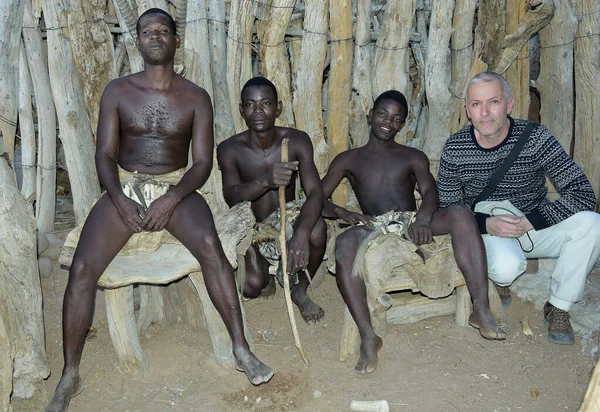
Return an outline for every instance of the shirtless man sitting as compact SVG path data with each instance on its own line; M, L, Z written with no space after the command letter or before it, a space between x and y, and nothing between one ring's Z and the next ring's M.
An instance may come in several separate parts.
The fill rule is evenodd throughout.
M374 333L367 304L365 284L361 277L351 274L359 245L372 232L370 216L380 215L389 211L417 211L414 222L409 226L408 233L415 245L431 243L436 235L450 234L456 261L465 278L473 303L474 310L469 319L470 324L478 329L483 337L490 339L506 339L506 334L499 327L489 308L485 251L472 211L465 207L451 207L439 210L436 183L429 169L429 162L425 154L419 150L396 143L394 138L404 125L408 110L406 98L399 91L387 91L377 98L369 115L370 123L369 140L365 146L341 153L335 158L322 182L325 198L329 197L345 176L349 180L359 203L363 214L354 213L329 201L325 201L324 216L338 218L353 224L363 222L364 226L356 226L342 233L336 240L336 277L339 289L358 327L361 337L360 357L355 369L361 374L374 372L378 362L377 354L382 346L382 339ZM417 210L414 192L416 183L423 198L421 207Z
M299 173L306 199L294 224L294 232L288 243L288 273L298 273L299 283L292 287L292 299L299 309L304 320L309 324L317 322L324 316L323 310L311 300L307 293L309 282L305 272L307 268L310 276L314 276L323 259L326 245L326 225L320 216L323 205L323 197L319 176L314 163L312 143L307 133L294 129L274 125L282 110L282 102L278 100L276 88L267 78L255 77L245 84L241 93L240 112L249 129L227 139L218 146L217 152L218 160L222 173L224 198L230 206L243 201L251 201L253 212L258 222L262 221L279 208L278 197L278 187L285 187L286 203L295 199L296 177ZM246 278L242 288L243 295L248 298L257 298L265 288L272 294L274 284L268 270L269 264L260 253L256 245L252 245L245 257ZM281 162L281 143L285 137L289 138L289 162Z
M244 336L241 312L232 268L225 255L215 229L211 212L206 202L196 191L206 182L212 169L213 137L213 116L210 98L206 91L173 72L174 53L180 44L173 18L161 9L150 9L141 15L137 23L137 44L144 61L144 71L111 82L105 89L100 105L95 161L100 182L106 191L93 207L84 225L71 267L63 305L63 327L64 367L60 381L47 411L66 411L71 397L82 390L79 367L85 337L92 320L97 281L109 264L134 233L166 229L186 247L200 263L208 291L231 336L236 367L244 372L255 386L268 381L273 375L272 369L260 362L250 350ZM118 166L126 170L155 175L165 174L186 167L191 142L193 165L176 185L150 204L147 209L124 195L119 179Z

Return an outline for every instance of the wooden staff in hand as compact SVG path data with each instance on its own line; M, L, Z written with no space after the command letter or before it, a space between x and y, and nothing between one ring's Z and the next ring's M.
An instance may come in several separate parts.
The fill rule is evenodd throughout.
M301 344L297 327L293 310L289 280L289 275L287 269L287 249L286 226L286 209L285 186L280 186L278 190L280 213L280 246L282 263L281 261L283 276L285 300L296 347L305 363L309 363ZM287 137L282 140L281 153L281 162L288 162L288 154L289 140Z

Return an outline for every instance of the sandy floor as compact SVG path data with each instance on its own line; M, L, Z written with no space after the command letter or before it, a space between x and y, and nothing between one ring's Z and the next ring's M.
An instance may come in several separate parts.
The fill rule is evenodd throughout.
M102 291L98 292L94 325L96 332L87 339L80 371L85 378L86 391L72 400L70 411L340 411L349 410L350 400L387 400L392 411L578 411L596 359L582 355L579 341L573 346L556 346L547 341L542 316L530 304L514 299L508 314L509 339L503 343L484 340L475 329L456 326L452 317L433 318L409 325L391 326L380 355L380 367L373 375L359 376L354 371L356 358L344 363L339 361L339 342L343 305L333 277L329 276L314 293L314 300L327 311L324 321L310 328L297 316L301 338L311 365L305 366L294 346L281 289L273 300L256 300L245 303L247 318L254 337L257 355L277 371L271 383L256 388L232 367L222 367L215 363L209 338L204 327L175 322L151 326L141 340L150 365L146 376L128 376L119 366L110 341ZM65 271L55 267L51 278L42 280L48 356L53 373L46 383L48 394L52 394L62 367L61 329L60 324L62 298L67 278ZM38 411L44 408L41 402L16 400L14 411ZM520 320L527 315L535 336L523 335Z

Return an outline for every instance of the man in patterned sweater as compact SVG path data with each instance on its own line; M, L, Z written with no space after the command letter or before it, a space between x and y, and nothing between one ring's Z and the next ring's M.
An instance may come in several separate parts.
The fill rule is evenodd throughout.
M544 307L544 317L548 327L548 339L555 344L574 344L574 336L568 313L574 303L582 299L586 278L600 255L600 215L592 211L596 203L596 198L589 181L551 133L542 125L535 126L520 153L496 188L487 199L474 205L476 199L513 147L529 122L525 120L514 119L509 116L514 104L507 81L497 74L486 72L476 76L469 82L466 99L466 111L472 123L450 137L445 145L441 159L438 181L441 208L462 203L473 208L486 248L489 276L497 285L505 303L510 303L510 292L507 287L526 269L526 258L557 257L556 265L551 275L550 296ZM551 201L547 198L546 177L550 178L560 195L559 200Z

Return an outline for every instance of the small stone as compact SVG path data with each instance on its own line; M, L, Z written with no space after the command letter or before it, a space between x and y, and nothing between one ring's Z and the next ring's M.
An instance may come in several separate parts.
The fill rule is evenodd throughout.
M314 390L312 395L314 399L315 398L318 398L322 396L322 392L318 391L319 390Z
M244 396L244 402L247 402L248 400L248 396Z
M46 257L40 257L38 260L38 266L40 278L46 279L50 277L52 270L52 261L50 258Z

